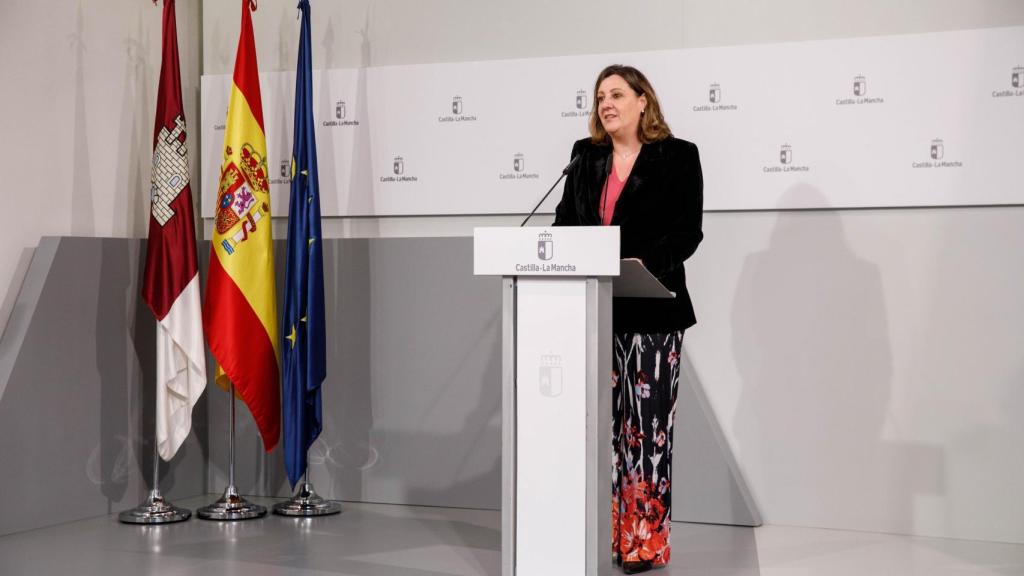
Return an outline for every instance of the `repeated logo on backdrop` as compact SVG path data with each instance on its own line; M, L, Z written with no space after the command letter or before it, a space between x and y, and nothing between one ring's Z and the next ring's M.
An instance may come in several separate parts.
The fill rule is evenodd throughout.
M1009 88L992 90L992 97L996 98L1017 97L1024 96L1024 66L1015 66L1012 70L1010 76Z
M528 172L526 169L526 156L522 153L515 153L512 158L511 164L512 172L503 172L499 174L499 180L524 180L522 179L534 180L540 178L540 174L535 172Z
M853 91L855 96L861 97L866 96L867 88L866 79L863 75L859 75L854 78Z
M323 121L321 126L334 128L341 127L354 127L360 125L360 120L350 117L347 100L336 100L330 114L323 116L327 118L333 117L333 119Z
M585 89L578 89L575 94L573 107L562 110L560 114L562 118L586 118L590 116L589 99L589 92Z
M787 143L785 143L780 146L778 153L778 163L775 165L767 165L762 167L762 172L774 174L778 173L809 172L812 168L809 166L795 163L794 147Z
M937 138L930 141L928 148L928 160L916 161L912 162L912 168L917 169L955 169L963 167L963 162L955 159L947 158L947 151L946 144L942 138Z
M461 96L457 95L452 98L449 110L444 114L438 117L438 123L445 123L476 122L478 119L476 115L468 114L464 114L464 102Z
M406 161L404 156L395 156L392 161L389 171L391 175L387 176L381 176L379 180L382 183L403 183L416 182L420 179L414 175L410 175L406 173Z
M707 104L692 105L692 111L697 112L710 112L735 111L739 109L738 105L734 103L726 103L723 98L723 92L722 87L718 82L710 84L707 93L708 95Z
M853 78L849 95L835 99L835 106L854 106L870 104L885 104L885 98L875 94L868 96L868 83L867 78L863 75L858 75Z
M222 121L218 123L215 123L213 127L214 131L218 131L223 132L226 128L226 120L228 112L228 108L225 107L223 117L221 115Z
M1024 131L1024 26L952 32L759 45L485 62L432 64L318 72L317 132L323 193L327 195L324 215L513 214L528 211L544 191L544 181L564 166L573 141L585 136L595 97L589 83L608 61L629 62L645 72L657 89L667 120L678 136L699 145L706 180L716 187L705 199L705 210L800 208L805 200L785 193L798 180L820 190L826 205L843 207L1023 203L1024 195L1014 170ZM262 76L268 152L268 174L275 205L286 206L290 149L279 149L290 139L293 72L271 72ZM203 78L202 189L204 218L217 210L216 191L230 75ZM957 176L918 180L919 170L963 168ZM539 210L550 214L558 194ZM549 93L534 87L552 86Z
M279 176L271 179L269 181L271 185L291 185L291 159L281 159L278 164L279 170L278 172Z

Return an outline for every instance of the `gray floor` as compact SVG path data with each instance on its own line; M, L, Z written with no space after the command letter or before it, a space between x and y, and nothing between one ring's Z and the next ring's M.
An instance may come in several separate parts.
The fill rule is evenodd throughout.
M153 574L168 575L237 575L452 576L500 576L499 512L493 511L348 503L340 516L311 519L293 519L271 516L257 520L229 523L211 522L194 519L175 525L147 527L121 525L114 516L91 519L0 537L0 575L101 575L109 576ZM654 573L660 575L759 576L758 562L753 528L675 523L672 532L673 558L671 567ZM216 499L212 496L175 503L193 509ZM260 504L272 504L275 500L256 498Z

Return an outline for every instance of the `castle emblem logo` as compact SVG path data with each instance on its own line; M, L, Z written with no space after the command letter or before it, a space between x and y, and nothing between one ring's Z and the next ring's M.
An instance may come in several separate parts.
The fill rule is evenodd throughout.
M346 106L346 102L342 100L338 100L336 104L335 109L335 116L337 120L341 120L345 118L347 114Z
M576 96L575 105L577 110L583 110L587 108L588 104L588 96L586 90L581 89L577 91Z
M707 85L706 97L708 101L692 104L692 112L710 112L714 113L721 112L731 112L739 110L739 105L735 103L724 103L724 95L722 86L718 81Z
M161 127L154 152L151 180L151 214L162 228L175 214L171 205L188 184L187 149L185 139L185 126L183 117L179 115L175 117L173 130L168 130L166 126Z
M928 149L928 160L918 161L912 161L910 166L914 169L958 169L963 168L964 162L955 158L947 158L944 142L942 138L936 138L930 141Z
M793 159L792 147L788 144L781 145L779 156L779 160L781 164L787 165L792 163Z
M542 395L548 397L553 397L560 396L563 391L563 364L561 355L549 354L541 355L538 378L539 390Z
M795 159L793 148L790 144L785 143L780 146L778 153L778 163L764 166L762 167L762 171L767 174L789 174L797 172L810 172L813 166L806 164L794 164Z
M456 125L468 122L474 122L478 121L478 117L473 114L465 114L464 98L460 95L454 95L451 100L446 106L445 112L437 118L438 123Z
M551 260L553 256L553 238L551 234L547 232L543 232L538 235L537 253L539 260Z
M525 159L523 153L518 153L514 155L513 168L515 172L522 172L525 168Z
M855 96L865 96L867 92L867 86L865 77L863 75L859 75L854 78L853 87L853 92Z
M393 166L393 173L396 175L402 175L404 172L404 158L400 156L394 157Z
M852 81L848 86L852 94L848 93L834 99L834 105L839 106L885 105L885 100L884 96L878 95L876 91L874 96L868 96L869 89L866 76L862 74L858 74L853 77Z
M1011 85L1015 88L1024 88L1024 66L1017 66L1013 68L1011 76Z

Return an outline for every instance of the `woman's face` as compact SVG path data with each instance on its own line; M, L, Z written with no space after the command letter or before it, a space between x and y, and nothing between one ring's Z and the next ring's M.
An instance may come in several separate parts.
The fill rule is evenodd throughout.
M598 114L604 130L612 136L632 134L637 134L641 115L647 104L646 96L639 96L620 75L610 75L599 84L596 96Z

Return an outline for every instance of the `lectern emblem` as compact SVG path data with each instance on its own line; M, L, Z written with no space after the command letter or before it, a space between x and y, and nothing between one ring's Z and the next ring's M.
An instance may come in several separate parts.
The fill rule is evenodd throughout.
M462 113L463 108L462 101L462 96L454 96L452 103L452 113L457 115Z
M551 260L553 256L553 245L552 234L545 232L539 234L538 239L537 254L539 259L544 260Z
M513 167L515 172L522 172L524 169L524 164L525 162L523 153L518 153L514 155L514 160Z
M336 119L341 120L345 118L347 113L346 106L346 102L339 100L336 104L335 113Z
M1024 66L1017 66L1013 68L1011 80L1012 86L1016 88L1020 88L1024 87Z
M717 103L721 101L721 91L719 83L715 83L710 85L709 92L709 99L711 103Z
M580 110L586 109L588 101L587 94L586 90L577 90L576 99L576 108Z
M779 158L781 164L792 164L792 148L789 144L785 144L781 146Z
M854 95L859 96L866 96L866 81L865 76L859 75L854 78L853 89Z
M563 391L562 362L562 357L559 355L550 354L546 355L541 355L541 359L539 371L539 391L543 396L554 397L561 395Z
M943 159L944 153L944 145L942 139L935 139L931 141L930 152L930 157L935 160Z
M393 168L393 172L395 175L399 175L403 174L404 170L404 161L403 157L394 157Z

